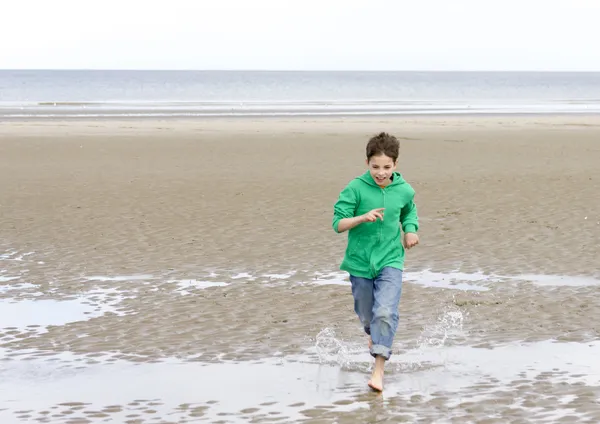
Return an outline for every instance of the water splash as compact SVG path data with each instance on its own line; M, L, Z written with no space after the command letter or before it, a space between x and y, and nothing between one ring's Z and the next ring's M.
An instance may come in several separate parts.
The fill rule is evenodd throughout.
M434 322L426 326L416 340L416 345L399 354L398 363L393 367L395 371L404 372L417 372L441 367L445 367L448 359L448 349L454 345L454 341L465 338L463 326L465 320L466 314L455 306L447 306L437 317Z
M448 306L437 318L436 322L426 326L420 335L417 341L419 349L431 347L439 348L445 346L447 341L464 336L463 325L465 318L465 314L457 306Z
M445 363L445 348L453 345L452 341L458 340L465 337L463 326L466 314L457 307L453 305L444 308L432 324L426 326L416 340L416 346L403 351L394 353L392 363L388 364L388 369L393 372L414 372L441 366ZM346 370L359 371L368 371L372 369L373 360L368 351L365 340L362 344L344 342L336 334L335 329L327 327L323 329L316 335L314 347L319 363L334 365ZM401 343L401 340L396 340L395 345Z
M352 371L367 372L371 370L373 365L373 359L368 351L366 338L361 344L356 343L346 342L340 339L333 328L324 328L316 336L314 348L320 364L324 364L337 366L346 371Z
M346 367L350 364L349 351L347 345L337 338L335 330L331 328L324 328L317 334L315 344L316 351L320 363L333 363L341 366L342 367Z

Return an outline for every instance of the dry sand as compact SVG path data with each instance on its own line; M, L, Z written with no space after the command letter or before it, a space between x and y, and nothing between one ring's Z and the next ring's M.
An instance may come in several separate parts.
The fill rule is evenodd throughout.
M554 422L561 417L583 423L600 421L599 311L600 261L600 117L529 117L472 117L228 120L17 121L0 123L0 390L0 422L93 422L111 419L122 422L190 422L200 419L216 422L260 422L279 418L281 422L419 422ZM345 276L337 271L347 237L331 230L332 207L341 188L364 169L364 145L369 136L384 129L401 137L400 171L416 190L421 224L421 244L408 254L399 330L383 397L366 391L369 361Z

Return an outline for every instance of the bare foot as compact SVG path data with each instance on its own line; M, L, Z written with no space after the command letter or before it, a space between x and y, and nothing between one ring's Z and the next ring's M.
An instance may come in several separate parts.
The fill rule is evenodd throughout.
M375 362L375 366L371 378L368 382L368 386L375 391L382 392L383 390L383 379L385 359L381 356L377 356Z
M369 351L372 347L372 339L373 338L369 337L369 341L368 343Z
M373 390L378 392L382 392L383 390L383 375L374 371L371 378L368 382L368 386Z

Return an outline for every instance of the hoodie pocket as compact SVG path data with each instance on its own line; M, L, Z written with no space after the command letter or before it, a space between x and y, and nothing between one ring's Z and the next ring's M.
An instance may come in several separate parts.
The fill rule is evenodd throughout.
M368 258L366 256L366 251L363 242L357 242L349 249L348 254L348 259L353 263L357 265L361 265L368 262Z
M353 267L361 270L366 271L370 270L371 266L371 255L373 247L369 240L362 239L356 242L351 248L348 254L348 261Z

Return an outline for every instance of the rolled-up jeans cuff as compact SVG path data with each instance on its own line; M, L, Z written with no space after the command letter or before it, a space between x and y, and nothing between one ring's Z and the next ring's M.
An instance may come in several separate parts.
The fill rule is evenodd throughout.
M383 345L373 345L370 350L370 353L372 357L380 356L387 360L389 359L392 353L391 349Z

